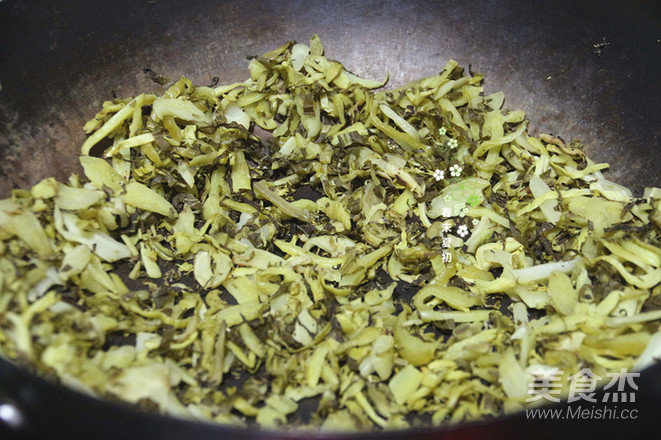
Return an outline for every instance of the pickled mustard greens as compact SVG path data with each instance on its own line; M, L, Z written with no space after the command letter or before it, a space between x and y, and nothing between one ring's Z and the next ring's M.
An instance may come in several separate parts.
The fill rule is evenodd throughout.
M561 373L566 395L569 377L585 367L604 379L608 373L643 368L661 354L661 242L661 189L648 187L640 198L601 175L607 165L591 162L579 144L550 135L530 136L523 111L503 111L503 93L484 95L480 74L467 74L452 60L438 74L391 90L381 89L385 82L361 79L324 55L320 40L314 36L308 45L290 43L250 61L250 80L216 87L198 87L183 77L158 93L110 101L83 127L88 134L80 159L84 175L72 175L65 183L49 178L0 202L0 354L72 387L97 396L117 398L172 415L232 424L256 423L263 427L308 426L339 430L404 428L422 423L442 424L497 415L526 408L528 387L543 371ZM314 410L303 414L298 406L312 398Z

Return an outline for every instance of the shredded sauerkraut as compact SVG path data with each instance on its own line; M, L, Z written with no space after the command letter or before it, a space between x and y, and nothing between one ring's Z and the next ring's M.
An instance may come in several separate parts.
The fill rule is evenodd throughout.
M114 397L177 416L235 424L257 423L263 427L311 426L336 430L404 428L422 423L439 424L500 415L527 407L527 390L539 369L562 371L565 379L585 367L599 375L646 366L661 354L659 339L661 276L661 188L647 188L641 198L602 176L607 165L593 163L578 144L550 135L530 136L523 111L503 111L503 93L483 94L481 74L467 74L452 60L438 74L389 91L382 88L386 82L360 79L324 55L320 40L313 36L309 45L290 43L250 61L250 80L216 87L198 87L183 77L158 92L109 101L84 128L88 135L80 159L84 174L59 183L51 177L0 202L0 354L80 390L99 396ZM301 414L301 401L316 398L312 413Z

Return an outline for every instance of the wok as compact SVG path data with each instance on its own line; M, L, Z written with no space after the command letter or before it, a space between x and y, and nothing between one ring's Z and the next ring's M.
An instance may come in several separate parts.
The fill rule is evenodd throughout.
M210 83L216 75L223 84L247 77L247 55L259 55L289 40L306 42L312 34L320 35L329 57L339 60L359 76L379 78L390 72L389 88L439 71L449 57L485 75L487 92L505 91L507 108L526 110L533 135L545 132L583 141L590 158L611 163L607 177L640 193L645 186L661 186L661 6L658 2L598 0L540 2L495 0L485 2L384 0L380 1L289 2L141 0L48 2L41 0L0 0L0 194L5 198L13 188L25 187L53 174L60 180L79 170L76 157L84 137L81 128L105 100L156 88L142 72L144 65L172 79L183 73L198 84ZM125 438L247 439L304 438L314 436L228 428L143 413L125 405L97 400L37 377L26 369L0 358L0 437ZM661 396L661 364L645 369L639 377L635 420L530 420L520 413L489 421L390 433L355 435L367 438L538 438L612 438L621 436L653 438Z

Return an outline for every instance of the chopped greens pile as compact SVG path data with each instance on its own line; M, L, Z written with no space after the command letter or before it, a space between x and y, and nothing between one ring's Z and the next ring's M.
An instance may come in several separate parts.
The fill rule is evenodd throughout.
M643 368L661 353L661 243L661 188L647 188L641 199L601 175L607 165L591 162L578 144L550 135L530 136L523 111L503 112L503 93L483 94L481 74L467 74L452 60L436 75L387 91L384 82L360 79L324 55L320 40L313 36L309 45L290 43L250 61L250 80L228 85L199 88L183 77L159 93L109 101L84 128L88 135L80 159L84 176L72 175L66 183L49 178L0 202L0 354L62 383L97 396L125 400L166 414L240 425L255 423L262 427L308 426L337 430L389 429L491 417L525 408L529 384L543 371L561 372L564 379L586 367L604 379L608 373Z

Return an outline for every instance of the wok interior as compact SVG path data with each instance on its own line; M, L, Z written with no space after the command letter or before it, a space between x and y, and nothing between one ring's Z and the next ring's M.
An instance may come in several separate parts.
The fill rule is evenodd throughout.
M592 160L609 162L613 168L606 176L641 193L645 186L661 186L659 143L661 132L661 104L653 98L661 83L661 50L658 11L644 4L588 1L577 4L567 1L551 4L499 0L486 3L421 1L315 2L204 1L195 3L121 0L113 2L55 5L42 1L8 2L0 5L0 59L6 60L0 66L0 149L4 160L0 162L0 194L8 196L12 188L27 187L52 174L62 180L80 170L77 159L84 136L81 126L96 113L103 101L159 88L143 72L144 65L173 80L183 74L197 84L211 83L216 76L224 84L248 77L246 56L261 54L289 40L305 42L315 33L322 37L328 58L337 59L359 76L379 79L390 73L389 88L438 72L450 57L475 72L484 72L486 92L505 91L507 108L526 110L533 134L550 133L583 141Z
M390 73L389 88L438 72L450 57L475 72L484 72L486 92L505 91L507 108L526 110L533 134L550 133L585 142L589 157L612 164L608 177L641 193L645 185L661 184L658 149L661 132L661 104L652 97L658 93L661 74L659 8L635 2L564 2L549 4L503 0L474 4L470 2L401 1L337 2L330 3L237 1L183 3L176 1L125 1L60 5L34 0L0 4L2 28L0 79L0 112L3 122L0 128L0 193L7 196L12 188L28 186L50 175L65 179L72 172L80 172L77 159L84 136L81 126L97 112L102 101L158 89L141 70L146 66L171 79L183 74L197 84L209 84L215 76L224 84L248 77L246 56L261 54L289 40L305 42L314 34L321 36L328 57L339 60L356 74L376 79Z

